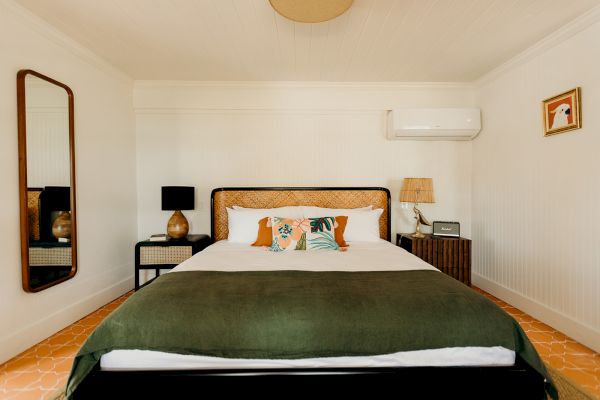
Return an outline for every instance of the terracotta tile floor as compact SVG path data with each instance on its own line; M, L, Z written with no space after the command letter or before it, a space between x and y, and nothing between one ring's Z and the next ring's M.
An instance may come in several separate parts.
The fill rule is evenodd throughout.
M131 292L124 295L5 363L0 366L0 399L53 399L66 384L74 356L87 337L102 320L130 296ZM481 290L475 289L492 300L509 313L520 323L542 357L549 364L584 387L600 400L600 355L519 310Z
M600 400L600 354L580 344L569 337L532 317L507 303L479 289L474 288L479 292L492 300L518 321L540 355L545 362L586 389L592 395Z
M130 296L131 292L122 296L31 348L5 363L0 365L0 399L29 399L33 400L44 399L54 399L65 386L72 365L73 359L80 347L89 335L101 321L121 304Z

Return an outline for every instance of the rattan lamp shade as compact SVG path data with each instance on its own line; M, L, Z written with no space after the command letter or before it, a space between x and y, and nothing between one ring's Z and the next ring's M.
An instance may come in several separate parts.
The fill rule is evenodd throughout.
M431 178L404 178L402 188L400 194L400 202L421 203L434 203L433 183Z

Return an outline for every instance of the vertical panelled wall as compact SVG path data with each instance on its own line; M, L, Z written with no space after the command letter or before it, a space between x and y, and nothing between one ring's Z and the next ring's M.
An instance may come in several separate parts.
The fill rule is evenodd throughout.
M68 123L68 97L66 91L60 87L49 84L36 78L32 79L30 75L26 80L26 108L27 146L26 151L28 164L27 169L27 175L28 187L61 186L70 186L70 165Z
M480 101L483 111L483 131L473 143L473 255L474 283L572 336L583 343L600 350L600 214L600 112L600 47L597 40L600 35L600 23L595 23L580 32L498 75L485 81L480 91ZM549 137L544 137L540 101L578 86L582 88L583 128Z
M210 232L210 193L213 188L224 186L384 186L391 190L393 198L392 231L414 231L413 210L400 208L398 198L402 177L433 177L437 203L423 205L422 210L430 220L460 220L465 235L470 235L470 174L471 142L391 141L386 139L386 110L396 107L467 107L473 105L474 94L472 89L463 85L405 85L281 83L199 83L137 82L134 91L134 105L136 113L138 180L138 233L141 238L164 231L170 213L160 211L160 185L194 185L197 189L197 210L185 212L195 233Z
M28 160L28 187L57 186L69 186L69 179L70 175L69 160L68 111L65 109L42 111L28 108L26 125L28 132L27 150Z

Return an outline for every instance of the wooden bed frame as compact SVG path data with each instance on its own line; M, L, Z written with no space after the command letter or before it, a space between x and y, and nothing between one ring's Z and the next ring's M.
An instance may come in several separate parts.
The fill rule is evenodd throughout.
M85 379L74 394L75 399L113 398L118 393L135 393L136 398L177 398L179 394L194 393L193 397L200 397L205 394L232 395L241 393L269 398L304 395L321 397L325 395L377 398L393 394L399 398L428 398L435 397L470 399L545 399L544 378L518 356L515 365L508 367L404 367L382 368L273 369L198 370L156 371L101 371L98 365ZM213 190L211 196L211 234L214 241L227 238L226 208L235 205L256 208L268 208L289 205L309 205L332 207L334 200L337 208L350 208L371 205L384 208L380 223L381 237L390 241L390 194L388 189L368 187L316 188L221 188Z

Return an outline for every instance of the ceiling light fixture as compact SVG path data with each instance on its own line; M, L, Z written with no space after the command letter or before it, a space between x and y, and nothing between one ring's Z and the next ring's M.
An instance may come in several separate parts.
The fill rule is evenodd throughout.
M281 15L293 21L307 23L315 23L327 21L335 18L339 16L349 9L354 0L269 0L272 7Z

